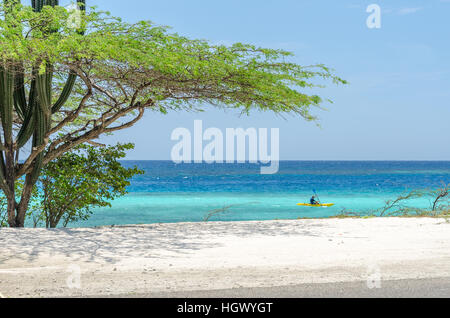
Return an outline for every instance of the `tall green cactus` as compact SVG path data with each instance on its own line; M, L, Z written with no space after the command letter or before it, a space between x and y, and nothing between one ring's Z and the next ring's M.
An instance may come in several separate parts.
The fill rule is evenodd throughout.
M40 61L46 64L45 73L39 72L41 65L34 65L32 79L30 84L28 96L26 96L24 67L16 62L11 64L7 62L0 66L0 114L3 133L3 143L0 141L0 188L12 199L8 201L8 211L10 215L9 224L15 221L11 219L12 209L17 209L14 196L15 171L15 154L31 140L33 148L44 146L46 136L51 128L51 116L62 108L70 96L76 81L77 76L73 71L69 72L68 77L60 95L54 104L52 104L52 89L53 71L52 66L46 61ZM44 153L42 152L34 159L32 172L26 176L25 187L32 187L36 182L42 168ZM35 12L41 12L44 6L59 6L59 0L31 0L32 7ZM14 112L21 122L21 127L14 138L13 129ZM20 0L4 0L4 4L14 5L20 3ZM81 10L85 10L85 0L77 0L78 5Z
M21 149L30 139L33 135L33 147L37 147L41 146L47 133L51 126L51 115L59 111L69 98L75 83L77 77L75 73L70 72L61 94L55 104L51 106L51 89L53 74L50 66L47 66L47 70L43 75L36 72L31 86L28 106L24 102L24 96L23 87L17 86L17 102L19 111L18 114L23 113L24 123L21 128L17 137L17 147ZM32 0L32 7L36 12L40 12L45 5L54 6L59 5L59 0ZM42 166L43 154L42 152L36 159L33 170L31 183L34 183L38 176ZM80 9L85 10L85 0L78 1Z

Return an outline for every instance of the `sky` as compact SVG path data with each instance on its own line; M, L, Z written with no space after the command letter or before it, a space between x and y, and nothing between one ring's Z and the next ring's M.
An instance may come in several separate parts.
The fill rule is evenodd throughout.
M230 128L280 128L280 160L450 160L450 0L398 0L394 1L322 0L170 0L160 1L136 0L88 0L88 6L94 5L129 22L150 20L157 24L170 26L173 32L193 38L207 39L212 43L231 44L235 42L248 43L263 47L284 49L295 53L294 62L303 65L322 63L334 69L336 74L350 82L347 86L337 86L330 84L318 93L333 100L334 104L324 104L326 111L314 111L320 117L320 127L299 117L289 116L283 118L272 114L255 112L243 117L236 112L219 110L208 107L206 113L171 113L164 115L150 112L134 127L100 139L104 143L133 142L137 148L126 157L131 160L168 160L175 142L169 139L174 128L183 127L193 130L194 120L201 119L205 127ZM381 6L381 29L368 29L366 22L370 14L365 11L371 3Z

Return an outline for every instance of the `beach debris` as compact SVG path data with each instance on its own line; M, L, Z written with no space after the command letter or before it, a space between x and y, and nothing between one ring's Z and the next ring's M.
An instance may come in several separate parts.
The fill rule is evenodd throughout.
M223 213L228 211L232 208L235 207L244 206L248 204L257 204L260 202L251 202L247 203L239 204L229 205L219 209L215 209L208 212L203 221L206 222L207 222L214 216L218 214Z

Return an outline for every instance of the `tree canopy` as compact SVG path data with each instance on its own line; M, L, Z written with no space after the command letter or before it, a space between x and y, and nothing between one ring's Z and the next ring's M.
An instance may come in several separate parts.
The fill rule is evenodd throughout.
M59 6L57 0L32 1L33 7L20 4L17 0L4 1L0 8L0 112L3 134L0 144L2 155L0 162L0 187L9 199L10 225L22 226L30 192L39 175L42 167L78 146L96 139L101 135L130 127L143 117L145 111L166 112L173 110L201 110L208 105L237 109L245 113L255 110L294 114L313 121L312 108L321 106L323 102L321 96L306 93L318 85L316 79L329 80L337 84L345 82L324 65L302 66L288 61L291 53L282 50L268 49L240 43L229 46L212 44L207 41L187 38L147 21L129 23L93 8L84 11L84 1L79 1L79 21L74 27L73 12ZM24 192L20 202L15 202L14 182L26 175Z

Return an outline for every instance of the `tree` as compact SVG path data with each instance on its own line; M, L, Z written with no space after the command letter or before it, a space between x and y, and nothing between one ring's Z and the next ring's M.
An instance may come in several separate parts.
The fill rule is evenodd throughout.
M344 208L339 215L341 217L359 217L363 215L368 216L390 217L395 216L419 216L442 217L448 217L450 210L450 205L449 190L450 186L442 181L442 186L435 189L418 189L406 192L405 192L394 199L387 200L382 208L358 212L350 211ZM414 206L415 202L413 201L418 199L429 199L430 204L429 208L423 208Z
M433 212L438 213L439 211L450 210L450 184L447 184L443 182L441 187L431 192L432 200L431 208Z
M29 215L33 212L33 217L38 214L42 211L42 207L39 192L37 186L33 187L33 188L29 205ZM0 192L0 228L8 226L7 199L4 195L4 193ZM20 198L20 194L21 194L23 190L24 182L23 178L17 181L15 185L15 191L16 197ZM38 221L37 218L32 220L35 224L35 228Z
M304 67L288 61L290 53L281 50L267 49L238 43L231 46L212 45L205 41L189 39L146 21L130 24L93 9L84 12L85 1L79 1L80 21L74 28L72 12L58 6L58 0L32 0L32 7L23 5L17 0L5 0L0 7L0 75L0 113L3 138L0 143L0 187L7 199L8 222L11 227L23 227L32 192L43 167L78 146L91 142L102 135L130 127L142 118L145 111L166 112L171 110L202 109L207 105L239 109L246 114L253 109L298 115L307 120L315 120L311 112L312 107L320 107L323 101L318 95L306 93L308 89L320 86L314 83L314 79L326 79L336 83L346 83L323 65ZM15 183L24 176L25 183L19 199L15 192Z
M133 176L145 173L136 167L124 168L118 160L125 158L126 151L134 148L134 144L118 144L114 146L95 147L88 145L81 145L45 166L42 170L37 184L33 189L27 216L32 218L34 227L41 225L51 228L55 228L61 223L64 228L70 223L88 219L92 213L92 209L96 207L106 207L111 206L111 201L127 193L127 188L130 184L130 180ZM5 196L0 195L0 227L6 226L5 212L7 206ZM18 196L23 190L24 180L19 180L16 184L15 192Z
M130 179L137 174L143 174L143 171L136 168L124 168L118 160L125 158L125 151L134 148L134 144L119 144L115 146L98 147L83 145L77 147L70 152L53 161L43 168L39 182L38 200L41 204L38 209L33 209L31 215L34 219L35 223L44 222L47 228L55 228L61 223L65 228L71 222L88 219L92 213L93 207L104 207L111 206L110 201L127 193L126 189L130 184Z

